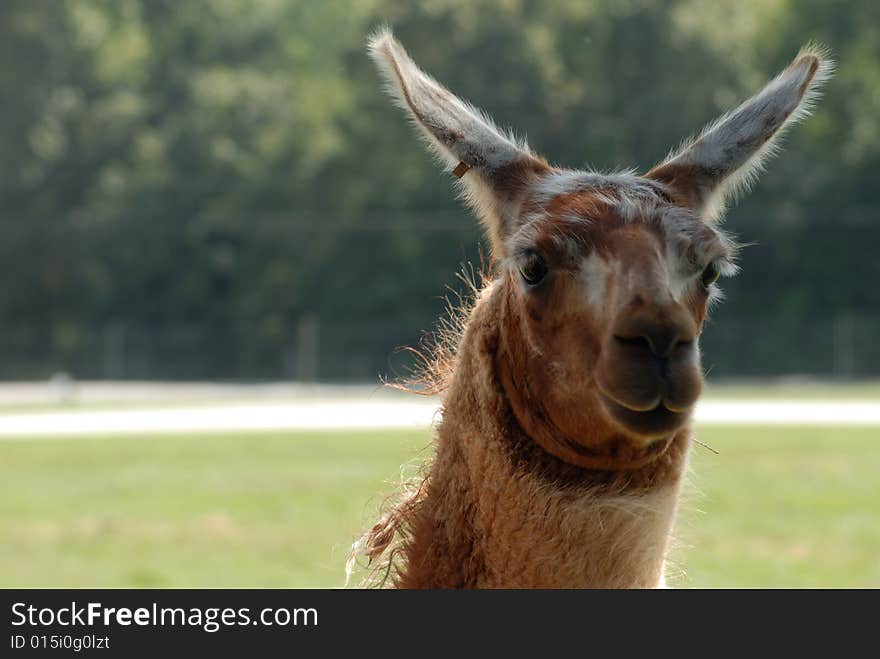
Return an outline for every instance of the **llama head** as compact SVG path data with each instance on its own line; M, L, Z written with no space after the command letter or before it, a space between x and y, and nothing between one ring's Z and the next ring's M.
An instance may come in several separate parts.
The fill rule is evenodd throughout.
M633 469L656 458L687 423L702 386L698 341L710 301L717 296L717 278L735 271L733 243L716 226L726 199L750 183L782 131L805 114L832 65L819 48L803 48L790 65L758 94L708 126L701 134L641 177L631 172L610 175L553 167L512 136L499 130L482 112L459 99L418 68L387 29L371 38L370 53L385 77L396 101L406 110L440 160L459 178L464 195L485 227L499 271L496 294L501 295L496 372L521 427L547 451L568 463L595 469Z

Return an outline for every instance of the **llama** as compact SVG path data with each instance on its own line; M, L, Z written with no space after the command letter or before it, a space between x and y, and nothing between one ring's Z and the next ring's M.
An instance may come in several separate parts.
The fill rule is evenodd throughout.
M808 46L758 94L714 122L646 174L605 174L556 168L420 70L386 28L370 39L369 50L392 94L461 185L463 196L478 216L491 244L494 272L463 313L460 333L432 359L434 383L445 390L442 417L435 432L435 453L420 484L405 494L353 548L352 555L366 554L373 569L367 583L405 588L654 587L664 585L664 566L691 440L691 414L703 386L698 342L710 303L718 297L717 278L735 273L735 244L717 227L727 199L750 184L782 132L806 114L833 66L821 48Z

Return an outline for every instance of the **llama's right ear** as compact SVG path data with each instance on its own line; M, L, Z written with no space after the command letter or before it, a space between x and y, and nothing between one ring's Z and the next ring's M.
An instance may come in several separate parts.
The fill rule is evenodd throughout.
M388 83L388 89L399 105L409 112L411 118L425 136L428 144L450 171L462 181L467 199L485 226L496 255L504 255L504 240L512 231L517 220L517 207L528 184L551 170L546 161L533 155L525 144L501 132L484 113L458 98L418 67L388 29L384 27L369 40L369 52Z
M823 84L833 72L833 63L824 49L817 46L807 46L801 50L789 66L765 86L763 90L731 112L712 123L695 139L687 143L681 150L647 173L646 177L666 183L681 203L709 220L715 219L723 212L726 199L749 186L761 169L766 156L773 153L778 139L785 129L807 115Z

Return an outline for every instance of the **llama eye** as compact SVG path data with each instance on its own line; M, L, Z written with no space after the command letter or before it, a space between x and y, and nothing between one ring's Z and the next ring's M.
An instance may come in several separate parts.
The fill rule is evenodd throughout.
M526 256L523 262L519 267L519 271L526 284L530 286L535 286L541 283L546 276L548 271L547 265L541 256L533 252L529 252Z
M708 288L712 284L717 281L720 275L720 270L716 263L713 262L706 266L701 275L701 282L704 288Z

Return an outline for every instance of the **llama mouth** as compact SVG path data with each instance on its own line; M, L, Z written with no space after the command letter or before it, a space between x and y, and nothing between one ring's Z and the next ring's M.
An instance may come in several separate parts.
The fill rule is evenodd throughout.
M682 427L689 417L689 410L679 411L673 411L661 402L655 407L649 410L635 410L617 402L606 396L603 396L606 408L613 419L627 431L639 436L652 439L665 437Z

